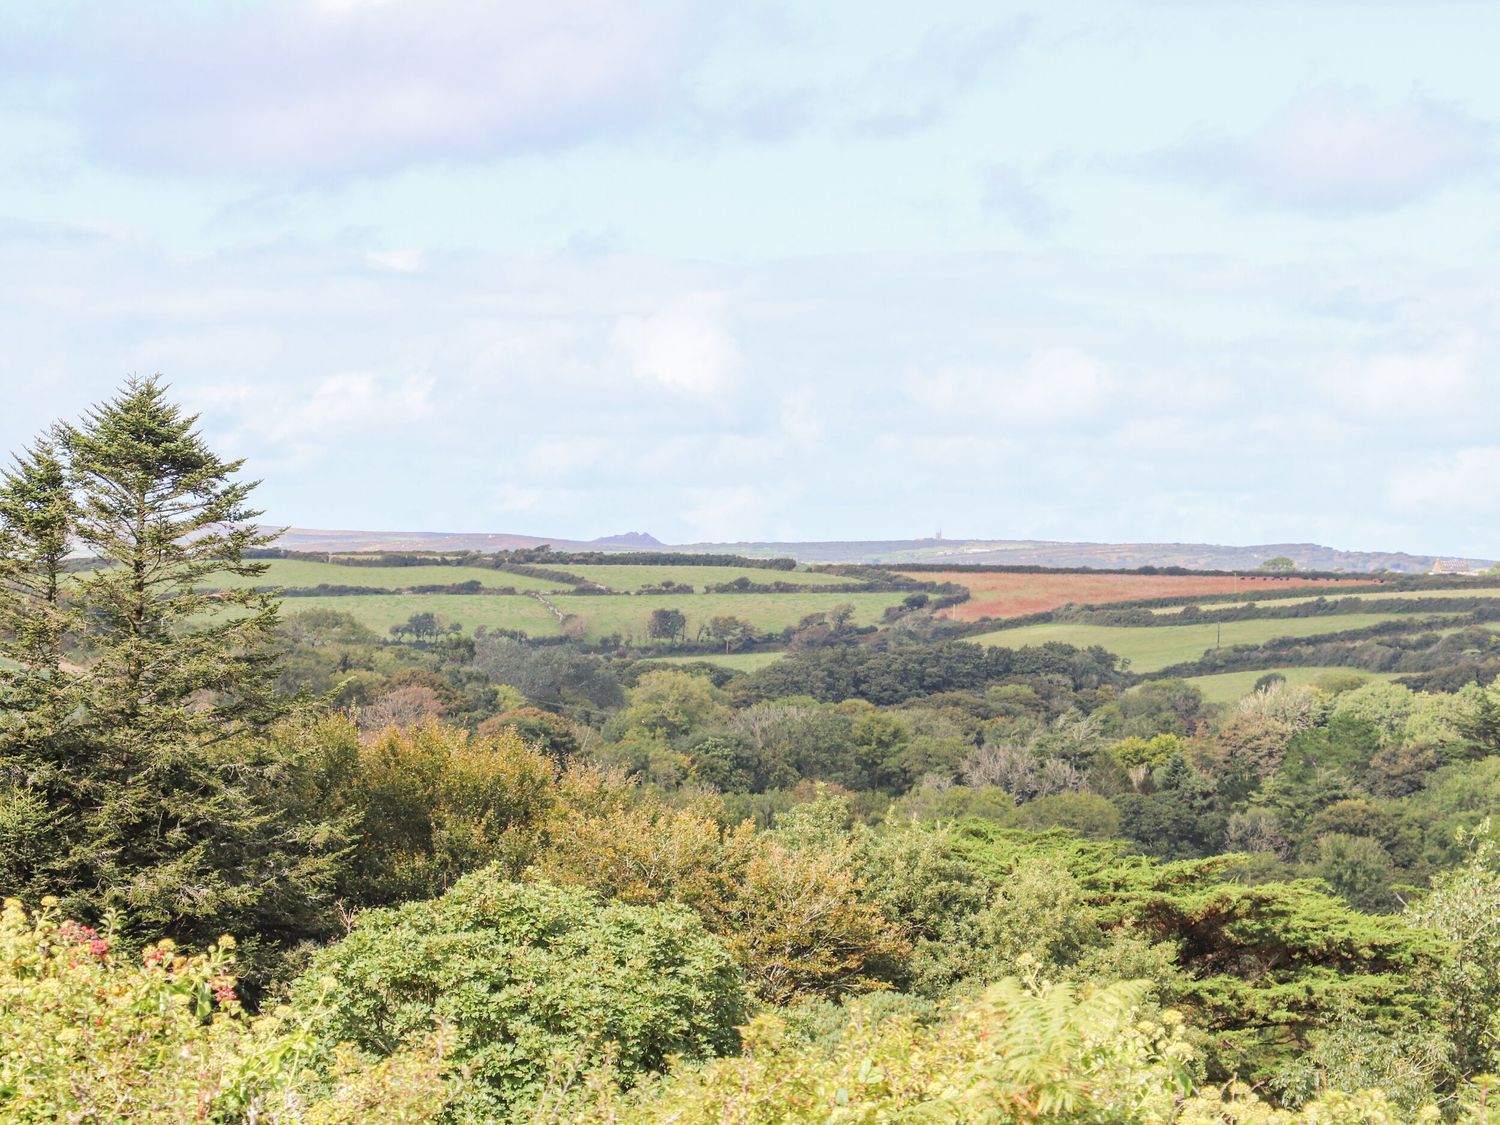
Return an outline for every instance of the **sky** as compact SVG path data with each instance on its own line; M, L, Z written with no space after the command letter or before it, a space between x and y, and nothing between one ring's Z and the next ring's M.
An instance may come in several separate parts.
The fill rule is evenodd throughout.
M1500 558L1500 84L1493 69L1500 5L1484 0L1064 0L701 4L674 0L298 0L117 4L0 0L0 448L16 449L56 418L76 416L132 376L160 373L218 451L246 459L268 521L300 527L513 532L581 539L640 529L668 542L961 537L1243 543L1313 541L1345 547Z

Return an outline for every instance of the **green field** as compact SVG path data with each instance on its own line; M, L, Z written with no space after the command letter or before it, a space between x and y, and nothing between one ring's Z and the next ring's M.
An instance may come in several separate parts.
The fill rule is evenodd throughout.
M855 606L854 623L871 624L878 622L885 607L901 602L901 592L846 594L822 593L655 596L621 595L554 595L548 599L564 613L578 616L589 639L616 632L638 644L647 643L646 624L653 609L678 609L687 616L689 638L713 616L732 615L751 622L760 632L776 631L799 622L807 614L827 611L841 603ZM524 595L366 595L299 597L284 600L283 614L320 608L349 614L383 635L415 613L430 611L461 625L464 633L471 634L476 626L522 630L533 636L559 635L562 624L537 599Z
M383 636L387 634L391 626L404 623L414 614L431 610L448 621L460 623L465 634L472 634L476 626L523 630L533 636L559 635L560 625L556 618L535 598L519 595L382 595L302 597L287 599L282 603L283 615L317 609L346 613Z
M477 580L486 588L511 587L519 591L567 591L573 584L542 579L487 568L433 565L409 566L354 566L298 559L271 559L264 575L252 578L230 575L217 575L205 580L205 586L220 588L248 586L315 587L321 584L401 589L422 585L446 585ZM730 582L742 576L762 585L781 581L810 586L831 586L849 583L849 578L820 572L741 567L646 565L556 565L554 569L579 576L626 594L669 579L702 590L708 585Z
M321 584L399 589L422 585L447 585L477 580L486 588L512 587L518 590L547 590L572 588L567 585L486 568L431 565L406 567L392 566L352 566L294 559L271 559L265 574L260 576L215 575L205 580L204 585L216 588L250 586L315 587Z
M1201 691L1206 702L1218 704L1234 702L1251 693L1257 680L1271 671L1284 675L1289 686L1311 685L1325 675L1351 673L1369 680L1394 680L1397 673L1370 672L1359 669L1335 667L1288 667L1288 668L1253 670L1187 678L1185 682L1193 685Z
M711 617L728 614L748 621L762 632L775 631L798 623L805 615L826 611L844 603L855 607L853 622L860 625L878 624L886 607L899 604L904 596L901 592L876 593L704 594L682 596L576 595L553 596L550 600L566 613L575 614L584 621L589 638L616 632L639 643L645 643L647 620L654 609L678 609L687 617L687 634L691 639Z
M832 574L802 570L790 571L735 566L604 564L573 565L557 564L556 569L581 576L620 592L629 592L667 580L688 584L701 592L707 585L717 585L745 577L754 583L768 585L779 581L808 586L841 585L850 583L850 578Z
M768 665L782 658L786 654L779 652L751 652L747 653L716 654L688 656L656 657L651 662L658 664L682 665L697 663L708 663L736 671L751 672Z
M1364 601L1375 603L1422 599L1443 599L1476 597L1491 598L1500 598L1500 587L1484 587L1486 588L1385 591L1329 595L1329 601L1347 597L1357 597ZM1251 597L1228 601L1219 600L1211 603L1198 603L1199 610L1207 611L1234 608L1253 603L1266 607L1303 604L1318 600L1316 595L1272 599L1258 599ZM1153 613L1164 614L1180 613L1183 606L1153 608Z
M969 639L975 643L1013 648L1057 642L1083 647L1098 645L1130 661L1132 671L1149 672L1196 659L1215 646L1216 631L1222 629L1222 645L1257 644L1279 637L1308 637L1363 628L1390 620L1390 614L1335 614L1309 618L1263 619L1188 625L1119 627L1059 623L1028 626L984 634Z

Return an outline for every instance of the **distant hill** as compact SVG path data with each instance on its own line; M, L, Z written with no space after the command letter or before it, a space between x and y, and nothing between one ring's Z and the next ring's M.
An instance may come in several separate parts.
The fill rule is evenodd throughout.
M335 552L384 551L496 551L550 545L560 550L643 550L738 554L750 557L791 557L806 563L866 563L976 565L1017 565L1111 569L1176 566L1197 570L1252 570L1271 557L1290 557L1299 570L1423 573L1436 569L1454 572L1482 570L1494 564L1493 560L1379 551L1351 551L1307 543L1285 543L1238 546L1186 543L1135 543L1119 544L1026 540L950 540L933 538L906 540L665 544L646 532L632 531L587 541L506 533L390 532L288 528L278 544L291 550Z
M597 547L614 547L629 550L661 549L666 546L649 533L643 532L628 532L591 540L590 545Z
M1056 541L954 541L930 539L915 541L792 544L788 543L724 545L723 549L751 553L760 548L771 554L789 554L803 561L858 561L900 563L941 563L953 565L1025 565L1106 569L1132 569L1144 566L1179 567L1196 570L1251 570L1271 558L1289 557L1299 570L1367 572L1384 570L1422 574L1439 567L1450 572L1481 570L1494 564L1489 560L1446 557L1399 552L1343 550L1310 543L1282 543L1239 546L1187 543L1083 543ZM715 550L719 545L694 545L691 550Z

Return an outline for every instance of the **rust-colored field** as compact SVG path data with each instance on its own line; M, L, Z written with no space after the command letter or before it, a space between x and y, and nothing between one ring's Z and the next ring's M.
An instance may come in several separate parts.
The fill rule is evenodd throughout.
M1293 577L1201 576L1164 575L986 572L957 570L904 572L919 580L957 583L971 590L971 600L943 611L941 615L964 621L1015 617L1056 609L1069 604L1101 604L1142 599L1196 595L1243 595L1305 587L1371 583L1371 578L1319 579Z

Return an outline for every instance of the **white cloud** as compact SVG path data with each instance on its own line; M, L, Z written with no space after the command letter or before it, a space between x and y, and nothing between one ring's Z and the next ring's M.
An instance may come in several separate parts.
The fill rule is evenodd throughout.
M955 365L907 382L907 393L929 408L964 419L968 425L980 417L989 422L1011 419L1024 423L1053 422L1095 416L1107 405L1115 391L1116 381L1107 367L1094 357L1072 347L1046 347L1033 352L1020 366L1012 368Z
M400 248L381 251L370 250L365 252L365 261L372 266L400 273L418 273L425 267L425 255L422 250L415 248Z
M794 445L807 446L823 440L826 433L825 419L818 410L812 392L807 388L801 388L781 396L779 415L780 429L786 440Z
M225 439L238 450L250 445L279 460L284 465L306 465L326 455L333 441L385 440L434 415L433 380L424 376L389 381L366 373L343 373L323 377L308 385L252 385L235 383L192 387L185 392L191 407L203 413L206 422L221 422L226 414L235 420Z
M1421 513L1433 510L1463 514L1471 518L1500 511L1500 492L1496 488L1496 481L1500 479L1500 446L1477 446L1430 457L1417 465L1406 468L1393 475L1387 488L1391 503L1403 511Z
M1019 47L1032 35L1032 18L1016 15L982 26L944 26L927 33L912 49L877 60L859 80L840 92L839 101L862 105L850 124L857 135L889 137L921 131L945 119L958 99L978 85L1006 72Z
M1022 233L1033 236L1046 235L1057 222L1057 211L1048 200L1036 191L1026 176L1019 170L1010 166L998 165L985 170L981 180L981 201L986 209L1005 217Z
M1414 497L1474 493L1489 465L1468 455L1449 465L1445 451L1488 447L1500 389L1485 367L1494 351L1492 274L1421 267L1391 281L1392 320L1335 324L1303 309L1284 267L1233 270L1189 259L1113 262L1066 253L832 258L723 266L619 255L542 259L484 252L433 254L414 275L369 269L362 242L288 243L190 259L119 237L0 231L0 331L10 346L0 448L16 448L47 423L105 397L124 373L162 371L218 449L246 458L270 521L302 525L514 531L581 538L634 526L668 539L857 537L931 532L1234 541L1248 528L1346 544L1491 554L1484 529L1457 539L1461 509L1424 509ZM1204 342L1190 318L1203 296L1256 309L1256 319ZM1309 259L1302 276L1316 292L1364 280L1364 265ZM1379 493L1393 463L1416 477L1399 509ZM1140 291L1184 318L1132 315ZM1141 501L1121 506L1118 480ZM1460 491L1437 468L1468 481Z
M1468 334L1424 351L1396 350L1338 355L1328 362L1321 372L1321 383L1333 410L1353 410L1381 418L1440 415L1452 412L1474 396L1476 339Z
M746 538L743 529L747 527L773 528L777 510L784 511L789 499L784 493L773 497L763 488L752 485L735 485L715 488L692 488L685 491L690 505L678 515L692 533L694 540L699 542L730 541Z
M513 484L506 484L497 492L494 503L503 512L530 512L539 508L543 499L543 494L539 489L523 487Z
M1410 204L1495 167L1494 128L1448 105L1415 98L1396 106L1379 106L1360 93L1324 87L1293 101L1256 133L1238 138L1205 137L1148 158L1152 168L1227 191L1245 205L1327 213L1388 210Z
M43 88L63 74L74 96L63 107L94 151L128 166L312 178L399 168L417 161L481 159L575 143L670 105L684 43L684 19L671 6L635 0L549 0L545 5L506 0L277 0L216 11L163 4L99 10L84 20L54 20L52 38L31 43L15 57Z
M726 324L727 300L722 293L697 293L680 296L654 313L646 316L628 315L618 318L610 340L634 377L692 396L709 397L727 388L735 379L741 365L741 353Z
M307 396L294 402L283 402L274 417L263 422L268 437L276 441L289 441L332 432L365 431L403 425L420 420L431 413L433 381L430 377L411 377L392 385L369 374L349 373L329 376L320 380Z

